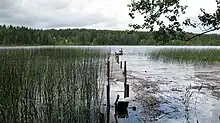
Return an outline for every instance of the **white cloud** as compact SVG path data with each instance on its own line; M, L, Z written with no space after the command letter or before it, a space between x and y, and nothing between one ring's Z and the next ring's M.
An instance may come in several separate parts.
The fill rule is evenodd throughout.
M184 5L188 5L186 12L186 14L180 18L183 20L186 19L188 16L191 20L199 22L198 15L202 14L201 13L200 9L202 8L206 10L206 12L210 13L214 13L217 8L216 0L180 0L180 3ZM187 31L192 32L200 33L203 31L199 28L188 27L184 29ZM211 32L214 33L219 33L219 31L213 31L215 32Z
M129 29L128 24L131 23L137 23L141 24L143 21L143 16L137 16L137 19L133 20L128 16L129 11L127 5L132 0L0 0L0 24L4 24L21 25L27 26L35 28L56 28L75 27L105 29L119 29L123 30L125 29ZM215 0L181 0L181 4L185 4L189 6L187 10L187 14L181 18L183 19L186 17L196 18L200 12L200 8L204 8L210 12L214 12L216 8ZM187 31L197 31L194 29L188 28Z

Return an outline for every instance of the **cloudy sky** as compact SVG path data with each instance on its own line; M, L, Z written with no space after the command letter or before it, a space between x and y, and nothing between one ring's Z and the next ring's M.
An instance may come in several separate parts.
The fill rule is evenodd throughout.
M143 21L142 17L138 17L132 21L128 15L128 9L127 4L129 4L131 0L0 0L0 24L9 24L21 26L21 25L30 27L35 28L73 28L77 27L78 28L86 28L105 29L122 30L129 29L128 24L131 23L140 23ZM195 18L198 16L200 8L205 8L207 11L212 12L216 9L216 5L215 0L181 0L181 4L182 3L189 6L187 10L187 17ZM186 31L198 32L198 29L187 28Z

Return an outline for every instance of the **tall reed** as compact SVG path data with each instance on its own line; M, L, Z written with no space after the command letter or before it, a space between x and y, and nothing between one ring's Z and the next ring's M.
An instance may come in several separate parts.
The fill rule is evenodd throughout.
M72 122L76 123L91 122L97 122L100 105L100 94L105 77L105 74L103 74L105 62L107 58L106 54L96 50L86 49L73 49L67 48L63 49L59 48L48 48L44 49L5 49L0 51L0 103L0 122L5 123L18 122L25 123L35 122L50 123L57 122L68 123Z
M172 61L183 62L181 61L188 62L199 62L197 63L206 62L219 62L220 60L220 50L218 49L193 49L183 48L179 49L171 48L170 49L166 49L156 50L150 53L151 58L155 60L157 60L161 59L167 61Z

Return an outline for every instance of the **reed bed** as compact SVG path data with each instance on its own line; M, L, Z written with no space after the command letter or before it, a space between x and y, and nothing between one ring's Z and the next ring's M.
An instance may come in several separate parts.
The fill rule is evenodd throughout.
M4 49L0 50L0 117L0 123L25 123L55 123L59 122L66 123L71 123L98 122L100 105L101 104L100 93L103 87L102 86L105 78L104 67L107 57L105 53L100 52L96 50L73 48L72 49L68 48L63 49L59 48L48 48L44 49Z
M175 48L172 48L168 49L164 49L156 50L150 53L150 55L151 59L158 60L170 61L183 62L190 62L195 63L195 62L199 63L203 63L208 62L206 63L220 62L220 49L197 49L181 48L179 49Z

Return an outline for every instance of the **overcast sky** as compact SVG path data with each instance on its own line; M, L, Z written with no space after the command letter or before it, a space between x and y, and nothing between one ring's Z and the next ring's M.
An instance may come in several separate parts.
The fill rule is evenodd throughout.
M26 26L34 28L76 28L74 27L81 28L110 29L117 29L122 30L129 29L128 24L133 22L134 23L140 23L144 20L140 17L132 21L128 15L128 9L127 4L130 3L130 0L0 0L0 24L5 24L9 25L9 24L22 26ZM200 8L205 8L207 11L212 12L216 9L216 5L215 0L182 0L181 3L189 6L187 10L186 16L193 18L197 18ZM187 31L198 32L198 29L194 29L188 28Z

